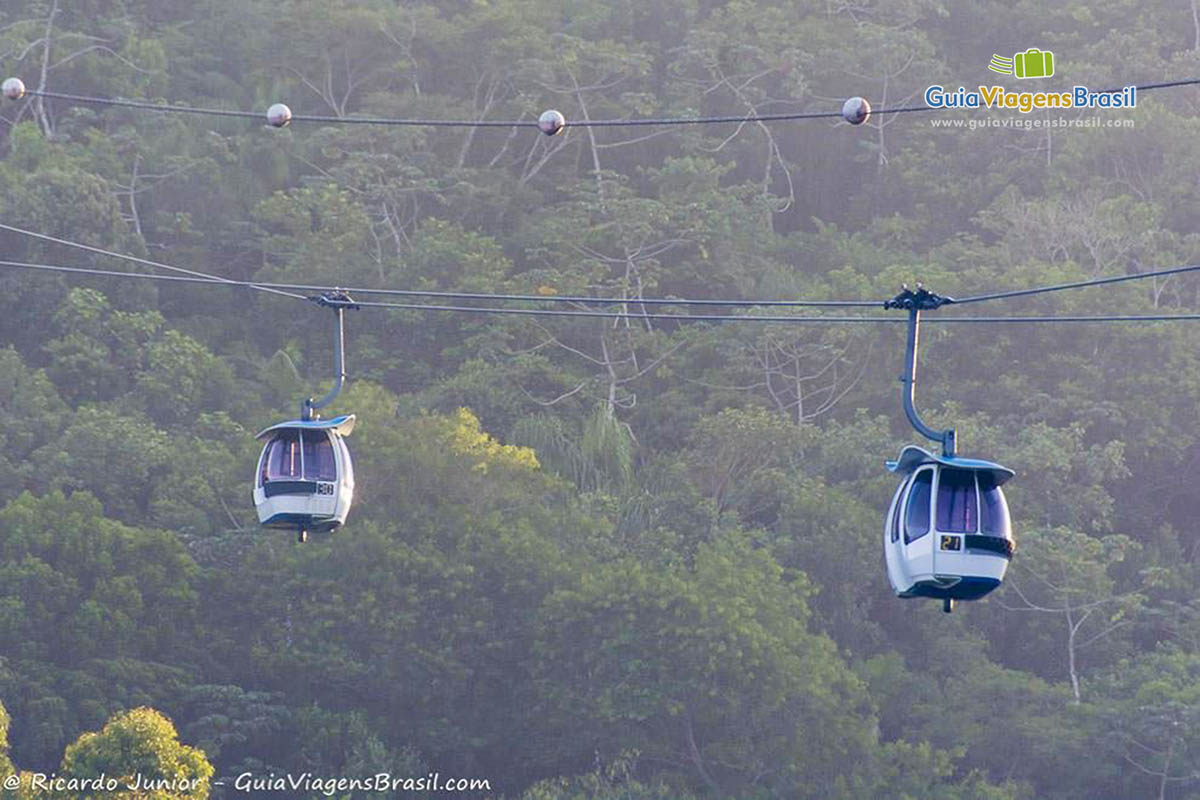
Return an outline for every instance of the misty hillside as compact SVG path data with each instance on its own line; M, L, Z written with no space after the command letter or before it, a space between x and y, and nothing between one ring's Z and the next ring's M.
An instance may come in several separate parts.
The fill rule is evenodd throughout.
M883 464L919 438L901 409L906 312L881 308L905 283L956 298L1200 264L1200 87L1139 91L1135 109L958 109L874 115L857 127L835 115L852 95L879 109L924 105L927 86L1062 91L1200 78L1200 15L1195 0L1112 2L661 0L81 0L10 0L0 6L0 78L20 77L30 94L0 108L0 703L0 778L9 797L435 797L428 787L235 787L239 775L486 779L463 796L534 800L1200 798L1200 322L944 324L946 317L1200 315L1200 277L1192 272L925 312L916 404L931 426L957 428L959 454L1006 465L1016 553L999 589L946 615L937 601L895 597L881 555L885 514L899 481ZM327 414L353 413L354 504L344 528L297 544L294 532L260 528L251 497L262 431L328 391L334 378L334 314L306 298L332 287L451 293L451 297L351 294L383 305L345 311L347 385ZM423 304L536 310L546 303L461 298L461 293L616 298L620 303L553 305L607 316L504 315L411 308ZM152 261L225 279L316 288L276 291L29 269L5 262L163 275ZM133 774L197 782L138 796L32 783L48 773L74 779ZM1032 82L988 71L989 58L1051 50L1055 76ZM820 113L818 118L658 126L578 125L586 121ZM870 301L863 307L653 305L656 298ZM54 93L255 113L255 117L169 113L55 97ZM522 127L341 124L353 118L526 122ZM671 314L816 318L775 323L662 319ZM562 111L567 127L547 137L534 124L547 108ZM284 128L265 124L269 105L286 102L296 119ZM140 257L135 263L66 243Z

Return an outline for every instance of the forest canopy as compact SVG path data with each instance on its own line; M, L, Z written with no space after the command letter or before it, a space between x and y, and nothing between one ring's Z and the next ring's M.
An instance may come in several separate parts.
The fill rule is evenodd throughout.
M234 280L428 291L619 297L618 319L510 317L377 307L345 312L348 384L330 413L354 413L355 504L345 528L307 543L258 527L250 495L261 431L328 389L333 376L333 315L311 302L245 289L0 270L0 702L0 774L139 772L203 785L162 797L229 797L237 775L468 776L490 781L490 796L535 800L691 798L1183 798L1200 796L1200 491L1200 355L1194 322L1094 325L936 325L924 326L918 401L933 426L957 426L961 454L994 459L1018 472L1008 487L1017 547L1004 587L948 616L935 603L893 597L878 552L894 478L882 465L914 437L899 407L904 325L722 324L653 319L646 298L882 300L917 282L951 297L1144 272L1198 262L1200 92L1193 86L1138 94L1136 109L987 111L1048 124L970 129L933 124L968 112L876 115L858 127L833 119L668 127L571 127L571 121L835 111L857 94L877 108L921 104L927 86L993 85L988 57L1039 47L1055 54L1051 91L1200 77L1200 26L1196 1L1111 2L663 0L194 0L10 0L0 8L0 77L18 76L33 90L262 113L276 101L328 123L157 113L39 96L0 104L0 223ZM1200 279L1194 273L976 306L981 314L1200 314ZM142 273L150 268L2 230L4 260ZM522 128L342 125L354 116L528 121ZM544 137L533 123L548 108L566 115L563 134Z

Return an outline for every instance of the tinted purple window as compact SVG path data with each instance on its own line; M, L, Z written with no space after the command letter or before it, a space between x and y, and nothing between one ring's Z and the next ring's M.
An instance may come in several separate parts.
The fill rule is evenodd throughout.
M967 533L975 533L978 526L978 519L975 477L974 472L957 469L943 469L940 474L937 502L937 529L944 532Z
M905 524L905 542L911 542L929 533L932 470L925 470L914 476L909 493Z
M981 524L980 529L983 534L1011 538L1011 524L1009 511L1005 497L1000 487L996 485L993 476L989 474L979 474L979 485L981 502L980 517Z
M302 459L299 432L295 430L282 430L277 432L267 446L267 451L263 466L263 481L280 480L300 480L302 473Z
M337 471L334 451L329 436L322 431L310 431L303 434L304 476L306 480L315 481L336 481Z

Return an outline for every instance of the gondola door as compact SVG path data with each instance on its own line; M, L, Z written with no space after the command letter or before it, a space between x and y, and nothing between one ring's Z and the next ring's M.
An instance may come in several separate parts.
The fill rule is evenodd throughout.
M904 566L910 585L930 580L934 577L934 540L932 506L934 487L935 467L929 466L918 469L913 475L905 499L901 529L904 557Z

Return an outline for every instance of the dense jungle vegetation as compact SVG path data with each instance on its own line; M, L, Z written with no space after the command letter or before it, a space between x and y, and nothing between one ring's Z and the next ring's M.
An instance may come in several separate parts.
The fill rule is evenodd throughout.
M398 309L347 312L348 385L334 410L355 413L356 502L345 529L298 546L289 533L259 529L249 497L260 429L294 414L332 380L333 315L311 303L239 289L0 270L0 727L1 773L215 775L440 775L488 778L496 799L841 798L1200 798L1200 323L1097 325L926 325L918 400L934 424L958 426L961 453L1007 464L1018 551L1002 589L947 616L936 603L892 597L879 553L882 519L896 482L882 465L914 437L899 407L903 325L686 323L648 319L638 297L888 299L907 281L955 296L1192 264L1200 260L1200 92L1191 87L1140 94L1129 127L935 129L930 118L1022 117L1016 111L878 115L859 128L831 120L667 128L469 129L296 123L280 130L246 119L155 113L33 97L0 105L0 222L238 280L457 291L626 297L622 320L485 316ZM7 0L0 8L0 77L21 76L29 88L240 110L287 102L296 114L530 121L554 107L570 120L825 111L860 93L877 106L921 103L925 87L1006 83L986 68L990 56L1040 47L1056 54L1054 88L1200 77L1200 24L1195 1L805 0ZM930 314L1200 313L1200 278L1187 275ZM0 230L4 260L151 272L145 268ZM145 797L281 797L222 786ZM1087 118L1094 112L1049 110L1028 119Z

